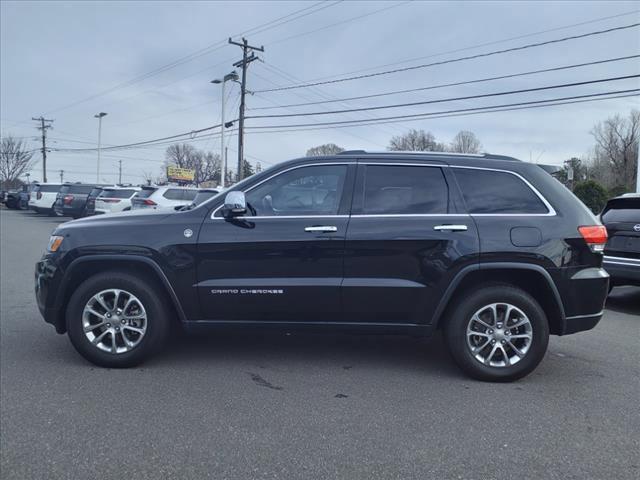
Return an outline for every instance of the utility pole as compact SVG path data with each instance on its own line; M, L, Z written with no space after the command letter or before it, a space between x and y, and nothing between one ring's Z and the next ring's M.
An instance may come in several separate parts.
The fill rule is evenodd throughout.
M98 118L99 122L98 129L98 138L97 161L97 166L96 183L99 184L100 182L100 170L101 148L101 132L102 118L108 114L104 112L99 113L94 115L94 118Z
M64 171L65 170L61 169L59 171L60 178L60 182L63 183L64 183L63 180Z
M42 116L36 118L32 117L33 121L39 122L40 125L36 128L42 132L42 153L43 183L47 183L46 168L46 133L47 129L52 128L51 124L54 120L50 119L46 119Z
M119 160L119 180L118 184L121 185L122 183L122 160Z
M235 42L229 37L229 44L240 46L243 51L243 59L233 64L234 67L242 67L241 90L241 98L239 110L238 137L238 181L242 180L243 173L242 169L244 160L243 155L243 151L244 143L243 139L244 135L244 120L245 102L247 65L259 58L253 53L254 49L256 51L264 52L264 46L256 47L249 45L247 39L242 38L242 43ZM247 54L251 51L251 55Z
M227 164L228 151L228 147L225 147L224 152L224 174L223 172L224 177L222 185L224 188L226 185L227 179L226 181L227 175L227 168L228 162Z
M636 189L636 193L640 193L640 141L636 141L636 156L637 168Z

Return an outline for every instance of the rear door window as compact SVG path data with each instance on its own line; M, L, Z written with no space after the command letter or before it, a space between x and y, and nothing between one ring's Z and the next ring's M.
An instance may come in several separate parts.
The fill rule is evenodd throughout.
M441 168L428 166L368 165L365 168L363 183L363 198L362 213L366 215L399 215L422 214L446 214L448 210L448 187Z
M469 213L474 214L545 214L550 212L537 194L521 179L515 175L507 172L466 168L452 168L459 184Z

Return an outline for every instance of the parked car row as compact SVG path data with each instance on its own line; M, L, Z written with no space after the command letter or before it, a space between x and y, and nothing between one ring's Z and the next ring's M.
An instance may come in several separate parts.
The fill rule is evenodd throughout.
M34 183L23 186L22 190L11 192L3 192L1 199L9 209L29 209L41 214L64 216L79 218L99 214L114 213L142 208L173 208L178 209L195 205L217 194L219 190L210 188L200 189L191 187L173 186L113 186L77 183Z

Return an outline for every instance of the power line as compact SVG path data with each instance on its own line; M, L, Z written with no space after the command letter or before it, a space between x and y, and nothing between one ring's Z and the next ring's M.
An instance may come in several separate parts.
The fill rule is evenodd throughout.
M112 92L119 89L128 87L165 71L171 69L222 48L226 46L226 39L215 42L188 55L179 58L173 61L102 91L66 105L47 112L47 114L61 111L91 100ZM342 0L323 6L324 1L315 3L286 15L262 24L232 36L261 33L272 28L278 27L287 23L340 3ZM318 9L308 12L307 11L317 6L321 6ZM306 12L305 14L294 16L303 12Z
M509 104L497 105L444 111L415 114L384 117L379 117L380 124L387 120L406 119L416 119L425 118L434 115L453 113L470 112L486 109L506 107L522 106L538 104L549 102L598 97L609 95L621 95L631 93L640 92L640 89L630 89L626 90L612 91L602 93L563 97L552 99L513 103ZM337 125L362 124L364 121L368 124L377 124L377 121L365 120L344 120L340 121L335 121L315 123L297 124L286 124L266 126L260 126L248 127L252 130L258 130L278 128L284 128L307 127Z
M331 80L305 83L270 89L258 90L257 93L262 93L296 89L328 84L332 84L361 79L397 73L447 64L502 54L512 52L579 39L595 36L637 27L640 23L636 23L628 25L615 27L603 30L596 31L550 40L520 46L452 59L412 66L372 73L353 76Z
M614 15L606 16L584 21L578 23L570 24L516 36L468 46L442 52L412 58L351 71L340 74L314 78L307 81L312 82L336 78L347 75L351 75L364 72L392 66L409 63L426 59L475 49L540 35L568 29L631 15L637 15L640 10L634 10Z
M424 101L397 104L366 107L337 110L295 113L287 114L275 114L252 116L245 117L249 119L296 117L325 115L380 110L392 108L400 108L447 102L508 95L533 92L554 89L572 87L600 83L615 81L626 80L640 77L640 74L616 77L612 77L600 79L539 87L483 94Z
M127 144L121 145L115 145L107 147L103 147L102 150L108 151L130 147L142 146L168 140L171 140L186 136L191 136L192 138L196 135L200 133L214 129L219 128L220 124L219 124L183 133L155 139ZM88 152L97 151L97 148L86 148L84 149L52 149L56 151L67 151Z
M399 2L393 5L382 8L360 15L327 25L311 30L289 36L267 43L269 46L304 36L310 35L324 30L360 19L402 6L412 2L414 0L407 0L405 1Z
M631 55L629 56L619 57L583 63L561 66L497 76L435 85L415 88L391 91L373 94L311 102L270 106L249 108L253 111L277 109L280 108L289 108L314 105L367 99L400 94L417 92L454 86L458 86L525 76L542 73L546 73L582 67L602 64L639 58L640 55Z

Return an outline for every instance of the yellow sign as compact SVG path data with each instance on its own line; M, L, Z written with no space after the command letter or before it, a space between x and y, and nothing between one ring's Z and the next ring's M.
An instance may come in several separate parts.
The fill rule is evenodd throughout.
M195 169L188 169L170 165L167 168L167 177L168 181L188 181L193 182L195 175Z

